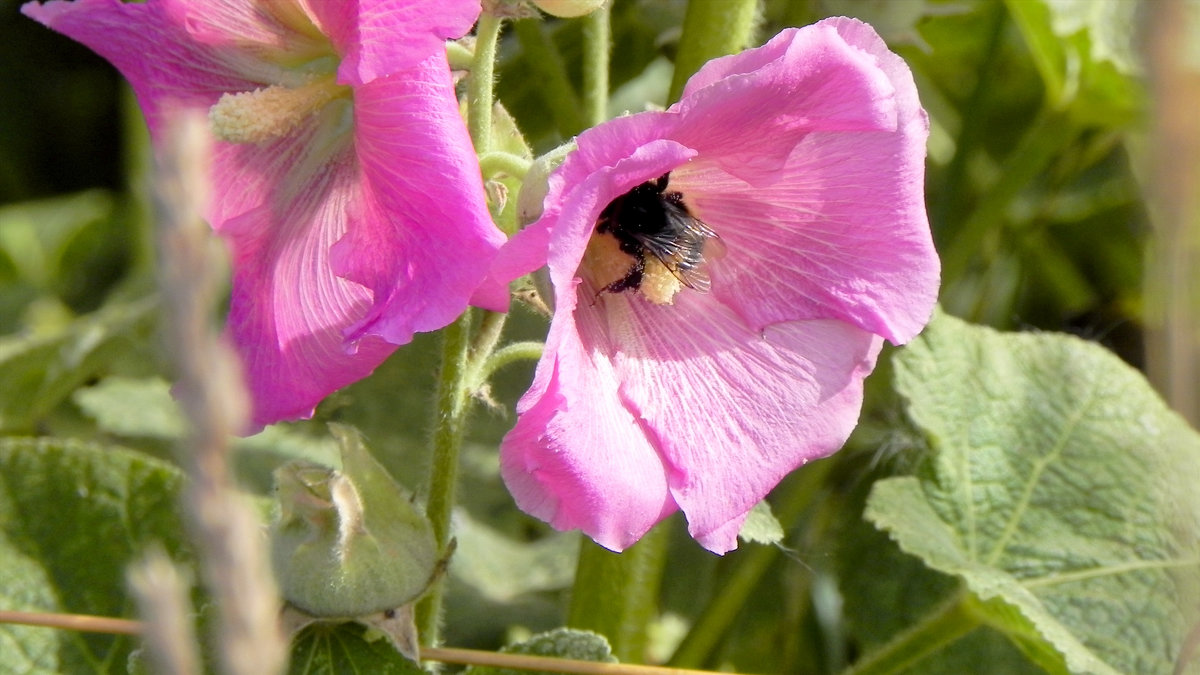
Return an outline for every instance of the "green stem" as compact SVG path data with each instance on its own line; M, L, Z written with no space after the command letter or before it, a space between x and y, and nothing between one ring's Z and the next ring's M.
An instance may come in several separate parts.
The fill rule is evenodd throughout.
M483 177L488 180L500 172L516 178L523 178L532 165L532 161L515 154L499 151L492 151L480 156L479 161Z
M682 668L698 668L703 666L738 616L739 612L771 565L781 555L778 546L752 545L728 558L735 563L733 571L720 585L720 589L698 616L696 624L691 628L670 659L670 666ZM797 474L795 483L785 492L775 514L786 531L799 519L802 513L816 501L816 495L825 487L825 480L835 465L834 461L821 461L807 466Z
M439 549L444 552L449 550L451 517L454 506L461 449L470 407L470 395L478 385L475 375L497 344L504 324L504 315L491 312L484 313L477 335L472 339L474 318L479 311L469 309L443 330L442 370L439 376L436 404L436 418L432 439L432 460L426 511ZM476 45L467 86L468 110L467 126L476 152L482 156L490 155L495 60L497 43L502 24L501 19L486 12L481 15L476 28ZM417 606L416 618L421 644L429 646L438 643L442 602L445 590L443 579L437 579Z
M638 543L618 555L585 538L582 542L568 615L568 626L598 633L608 638L617 659L623 663L640 663L644 661L648 625L655 618L669 532L666 526L660 524L647 533Z
M485 12L480 16L476 29L476 46L467 87L468 113L468 129L477 154L483 155L491 150L492 111L494 96L494 69L498 39L502 24L502 19Z
M565 137L573 136L584 128L578 98L570 82L562 57L545 32L541 21L536 19L526 19L514 22L514 30L523 50L526 62L536 78L541 100L546 106L555 122L558 132Z
M966 593L960 593L884 645L865 655L842 675L887 675L905 670L929 655L961 638L983 624L978 612L973 611L972 602Z
M465 70L469 71L474 61L474 53L469 49L460 43L455 41L451 41L446 44L447 57L449 65L452 70Z
M486 311L483 315L479 328L469 349L464 380L467 395L474 394L484 385L490 372L485 374L491 356L501 336L507 317L505 313Z
M426 513L431 522L439 550L445 551L449 542L451 516L455 500L459 458L468 407L466 380L468 373L468 359L473 311L467 311L442 331L443 341L442 368L438 382L436 421L433 433L433 453ZM418 606L416 619L422 644L433 645L437 643L444 584L438 579Z
M539 360L544 350L544 344L536 341L528 341L524 342L511 343L493 353L481 364L477 376L479 383L485 382L497 371L505 366L520 361Z
M685 16L669 96L670 101L678 100L688 79L710 59L736 53L750 46L753 40L754 25L757 11L757 0L689 0Z
M611 42L611 26L610 22L611 2L605 2L602 6L589 14L582 19L583 72L582 77L584 122L586 126L595 126L606 120L609 94L609 73Z

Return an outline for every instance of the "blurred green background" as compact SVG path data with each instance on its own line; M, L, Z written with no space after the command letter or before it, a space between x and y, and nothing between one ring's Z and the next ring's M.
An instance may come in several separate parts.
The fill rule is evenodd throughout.
M868 21L911 66L932 123L926 192L931 224L945 266L941 302L951 314L1000 328L1066 331L1103 343L1136 367L1146 364L1147 250L1153 244L1146 195L1151 179L1148 65L1139 41L1156 3L1116 0L764 0L758 34L760 43L780 29L843 13ZM0 434L43 434L111 441L161 455L179 434L154 333L153 283L145 189L147 146L132 98L116 73L92 52L18 15L18 2L0 0L0 398ZM890 455L899 434L886 357L871 382L863 423L846 452L789 477L771 497L790 547L761 560L748 550L717 559L697 549L675 521L670 566L688 573L668 576L662 600L665 613L650 646L668 655L686 625L717 603L728 583L754 564L754 584L711 643L696 647L693 666L734 662L748 672L836 672L869 637L841 618L838 568L867 574L878 535L856 518L868 479L904 460ZM494 646L509 635L558 625L577 543L516 512L496 475L495 444L512 422L512 404L528 382L531 366L507 368L493 386L498 408L479 407L465 461L462 520L447 638L451 644ZM270 468L283 457L329 457L324 420L339 420L360 426L393 473L418 490L424 473L437 337L422 336L393 356L375 376L329 398L312 422L281 426L242 444L241 464L248 484L265 492ZM498 94L535 152L547 151L580 131L576 103L545 83L558 80L579 91L579 22L529 19L509 27L502 39ZM685 4L682 0L614 0L611 115L664 104ZM520 309L510 326L514 340L544 335L544 320ZM838 549L838 539L857 541L855 550Z

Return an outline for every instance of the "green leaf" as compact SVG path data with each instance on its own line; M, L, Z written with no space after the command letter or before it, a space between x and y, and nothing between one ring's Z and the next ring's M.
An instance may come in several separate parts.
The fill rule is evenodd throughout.
M64 399L79 385L103 370L110 362L129 350L131 340L143 345L144 334L148 332L156 301L148 299L130 303L116 303L73 321L63 329L47 335L0 337L0 431L30 431L39 418Z
M72 395L72 399L84 413L90 416L102 431L116 435L134 438L143 437L174 441L183 439L186 427L182 414L170 393L170 384L160 377L139 379L119 376L105 378L93 386L78 390Z
M773 513L769 503L763 501L754 506L743 525L738 535L743 541L761 544L775 544L781 542L784 537L783 527Z
M336 673L366 673L386 675L423 675L425 671L396 651L388 640L375 634L360 624L349 622L340 624L318 623L303 630L293 643L289 673L293 675L322 675Z
M502 653L561 658L604 663L616 663L617 659L613 656L608 643L605 638L593 632L576 630L567 628L560 628L538 634L524 641L502 649ZM464 671L464 675L524 675L529 671L492 667L479 667L471 666Z
M1126 673L1170 672L1196 608L1196 582L1200 568L1200 506L1190 485L1200 473L1200 437L1158 399L1141 375L1099 346L1068 336L1044 334L1002 334L939 314L921 337L896 358L897 389L909 400L909 416L933 446L922 474L878 481L868 501L865 518L889 533L902 549L934 569L960 579L973 597L972 608L986 624L1007 634L1027 656L1051 672Z
M105 432L133 440L150 439L169 442L178 442L184 439L185 422L176 402L171 396L169 383L160 377L138 378L111 376L90 387L76 390L71 400ZM329 436L314 437L286 424L267 426L261 433L234 441L236 466L242 482L262 493L270 489L272 472L287 460L306 460L330 466L340 466L338 446Z
M154 541L175 557L183 549L182 528L175 504L182 480L178 471L167 464L121 448L65 441L0 438L0 587L0 603L5 609L131 617L134 607L125 592L125 566ZM6 672L37 673L77 673L122 671L135 642L128 636L79 633L13 625L0 625L0 652Z
M101 190L91 190L41 201L21 203L0 208L0 262L0 268L12 268L18 278L31 282L46 290L53 289L62 277L72 271L62 264L71 258L67 253L75 240L109 220L114 210L114 201L111 195Z
M451 570L452 577L473 587L486 599L497 602L508 602L525 593L569 588L573 578L579 547L578 537L571 533L555 533L530 543L519 543L472 517L463 509L454 514L455 534L458 544Z
M1083 124L1118 125L1131 123L1136 119L1145 99L1135 76L1139 69L1132 44L1130 26L1135 25L1138 2L1096 2L1092 0L1008 0L1006 5L1027 43L1045 85L1050 105L1057 109L1069 109L1073 117Z

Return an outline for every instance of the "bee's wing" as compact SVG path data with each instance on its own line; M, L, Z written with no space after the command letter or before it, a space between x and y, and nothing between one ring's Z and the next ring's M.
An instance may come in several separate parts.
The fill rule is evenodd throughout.
M714 259L724 256L725 247L716 233L703 222L687 214L667 210L667 216L673 226L668 231L650 234L631 233L646 250L657 258L683 285L700 292L708 292L712 286L705 264L706 259Z

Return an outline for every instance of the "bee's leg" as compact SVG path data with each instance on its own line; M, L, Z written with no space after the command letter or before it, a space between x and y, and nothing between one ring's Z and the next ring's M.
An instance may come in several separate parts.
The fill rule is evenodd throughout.
M597 296L603 293L620 293L629 290L639 288L643 279L645 267L645 261L643 256L637 256L634 263L624 277L602 288L597 294Z

